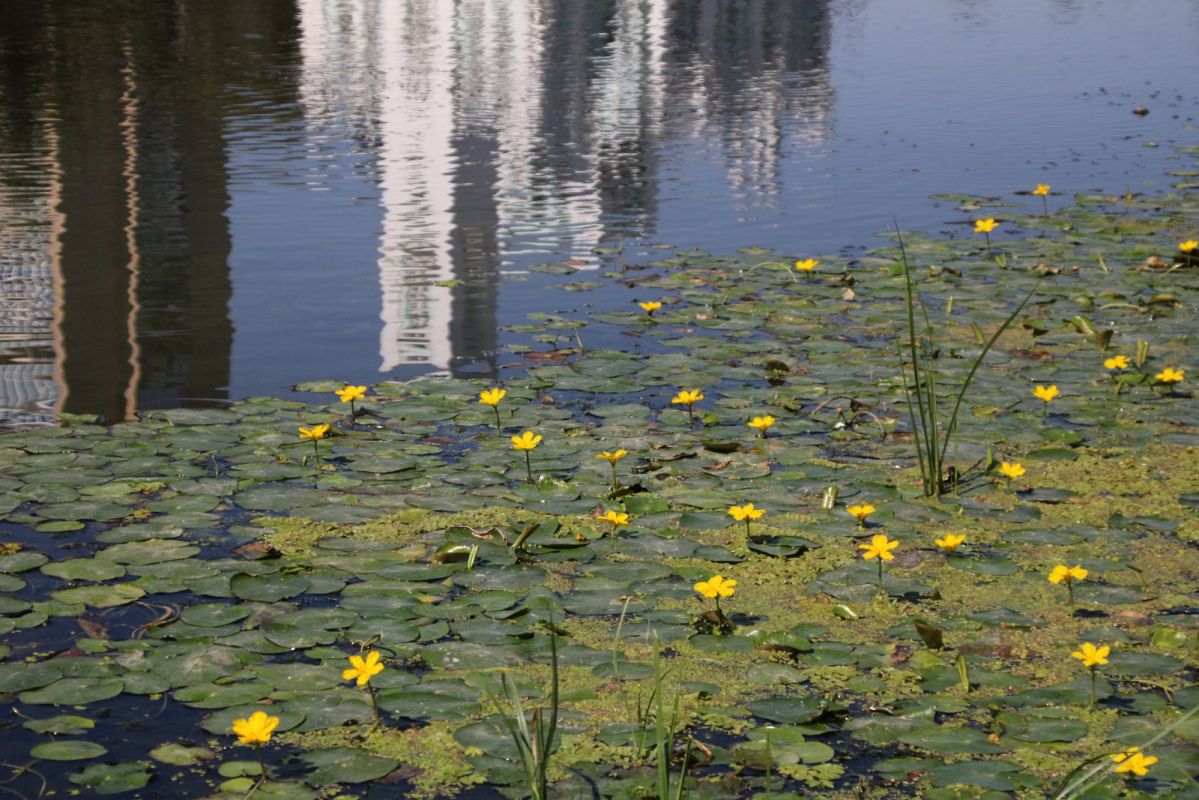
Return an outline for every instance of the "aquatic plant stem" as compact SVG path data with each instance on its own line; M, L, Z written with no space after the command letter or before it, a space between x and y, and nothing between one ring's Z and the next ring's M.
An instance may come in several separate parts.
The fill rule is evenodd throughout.
M501 420L497 404L492 406L495 414L497 435L502 435L501 424Z
M314 438L313 440L314 454L314 482L319 483L320 463L319 443L319 439Z
M622 487L617 477L616 465L615 461L610 462L611 471L612 491L616 492Z
M880 556L877 560L878 588L880 593L884 592L883 585L883 560Z
M1091 667L1090 670L1091 685L1090 704L1089 708L1094 708L1097 700L1097 679L1095 667Z
M252 791L256 790L267 781L267 772L265 764L265 759L262 745L260 745L255 748L260 768L260 776Z
M531 469L531 458L529 450L524 450L525 456L527 476L527 483L531 484L535 483Z
M991 241L989 236L989 232L984 231L988 252L988 257L994 258Z
M374 724L371 730L372 733L377 732L382 728L382 724L381 711L377 701L377 693L375 687L368 683L367 686L368 693L371 703L374 716Z
M356 419L357 413L354 399L350 398L351 414L351 418L352 420Z
M1073 580L1067 577L1065 581L1068 592L1068 599L1071 610L1075 609L1075 602L1073 588Z

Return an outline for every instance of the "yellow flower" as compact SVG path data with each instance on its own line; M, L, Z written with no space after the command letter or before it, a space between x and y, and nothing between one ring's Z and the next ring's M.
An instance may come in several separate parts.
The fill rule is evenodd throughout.
M1089 572L1079 564L1069 568L1066 564L1057 564L1048 575L1048 581L1054 584L1058 584L1064 581L1071 583L1076 580L1082 581L1088 576Z
M342 403L348 403L354 400L364 399L367 387L363 386L355 386L347 385L343 388L335 391Z
M1188 240L1178 244L1178 249L1185 254L1189 254L1199 247L1199 241L1193 240Z
M514 449L521 451L530 451L536 448L543 438L541 435L537 435L530 431L525 431L520 435L511 437Z
M618 512L613 510L609 510L597 519L611 523L614 527L627 526L629 523L629 514L626 512Z
M623 449L619 449L614 452L603 451L595 457L607 461L614 466L616 462L628 455L627 451Z
M238 738L239 743L244 745L255 744L265 744L269 742L274 731L280 723L280 717L269 715L262 711L256 711L247 719L235 719L232 723L232 731Z
M1167 367L1160 372L1154 375L1154 380L1159 383L1171 384L1182 381L1184 377L1184 371Z
M999 468L1000 474L1009 479L1015 479L1025 474L1026 470L1019 462L1002 462Z
M1047 404L1059 396L1060 393L1056 385L1045 386L1037 385L1033 391L1033 395Z
M802 261L798 260L795 263L795 269L799 271L809 272L815 269L820 264L819 260L810 258Z
M507 393L506 389L498 388L492 388L480 392L479 398L479 402L484 405L491 406L497 406Z
M342 680L356 680L358 686L363 686L369 683L370 679L384 669L379 651L369 651L365 658L357 655L349 656L351 667L343 670Z
M886 561L894 560L894 556L890 551L898 547L900 543L896 540L891 540L884 534L876 534L871 539L870 544L861 544L857 547L864 551L862 555L865 560L870 560L876 558Z
M710 599L721 597L729 597L735 595L736 580L726 580L720 575L716 575L706 581L697 582L694 586L694 590L703 596Z
M659 301L644 301L637 304L650 315L655 311L661 308L663 304Z
M763 516L766 512L765 509L755 508L751 501L743 506L733 506L729 507L727 513L733 517L735 521L756 520Z
M1111 370L1128 368L1130 363L1127 357L1123 355L1117 355L1115 356L1104 360L1103 364L1106 369Z
M1097 647L1093 644L1089 642L1085 642L1080 645L1080 649L1071 653L1071 656L1082 661L1084 667L1093 668L1091 667L1106 665L1108 661L1107 657L1111 651L1110 647L1106 645Z
M988 233L992 231L997 227L998 223L995 219L991 218L984 219L976 220L975 221L974 233Z
M1050 188L1050 184L1042 184L1038 183L1032 193L1035 196L1044 196L1048 195Z
M330 429L330 424L326 423L322 423L309 428L301 426L297 429L301 439L308 440L318 440L326 437Z
M964 542L966 538L964 534L947 534L942 538L934 540L936 545L941 548L951 552L955 550Z
M867 517L876 512L877 508L870 504L851 505L846 509L849 514L858 520L859 524L864 524Z
M680 390L671 401L672 404L683 404L689 406L705 398L701 390Z
M776 420L773 416L768 414L763 416L755 416L746 424L750 427L754 428L764 435L768 428L775 424Z
M1110 756L1117 764L1113 771L1117 773L1131 772L1138 776L1146 775L1149 767L1158 762L1158 758L1154 756L1145 756L1138 747L1130 747L1126 751Z

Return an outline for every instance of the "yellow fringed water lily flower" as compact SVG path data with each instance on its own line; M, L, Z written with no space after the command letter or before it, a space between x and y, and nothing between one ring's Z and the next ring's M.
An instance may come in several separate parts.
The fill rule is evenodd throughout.
M1187 240L1178 244L1178 249L1183 253L1188 255L1199 248L1199 241L1193 240Z
M1047 576L1050 583L1059 584L1064 581L1070 583L1076 580L1080 581L1085 579L1089 575L1089 571L1079 565L1072 567L1063 564L1057 564Z
M1091 668L1108 664L1108 656L1112 650L1108 645L1097 646L1089 642L1085 642L1080 645L1080 649L1071 653L1071 656L1081 661L1084 667Z
M768 414L763 416L754 416L746 425L757 430L761 436L765 436L767 429L775 424L777 420L772 416Z
M999 473L1010 480L1023 476L1027 470L1018 462L1001 462L999 469Z
M943 538L935 539L934 542L938 547L951 552L955 551L965 541L966 537L964 534L946 534Z
M794 266L797 271L810 272L821 263L819 260L810 258L805 260L796 260Z
M894 556L890 551L899 546L899 541L895 540L891 540L884 534L876 534L871 538L870 543L858 545L858 548L864 551L862 555L865 560L871 560L877 558L886 561L894 560Z
M597 455L596 458L608 461L609 463L614 465L616 462L628 455L627 451L623 449L619 449L613 452L604 451Z
M1060 391L1056 385L1050 385L1048 386L1036 385L1033 391L1033 395L1047 404L1060 396Z
M1103 364L1106 369L1113 370L1127 369L1129 367L1130 363L1127 357L1123 355L1117 355L1104 360Z
M1170 384L1181 382L1184 378L1184 371L1167 367L1160 372L1154 375L1154 380L1159 383Z
M363 386L357 386L347 385L341 389L334 391L337 395L342 403L348 403L354 400L364 399L366 394L367 387Z
M701 390L680 390L671 401L672 404L683 404L689 406L705 398Z
M330 430L331 425L327 423L323 423L309 427L299 426L298 431L299 437L304 440L318 440L326 437Z
M1048 195L1050 190L1050 185L1038 183L1032 193L1035 196L1041 196L1043 197Z
M383 670L384 666L381 662L381 654L376 651L369 651L365 657L357 655L348 656L351 667L344 669L342 675L342 680L356 680L356 685L361 687L369 683L371 678Z
M235 719L232 723L232 731L238 738L239 743L243 745L258 744L265 744L269 742L280 721L279 717L270 715L262 711L255 711L248 719Z
M511 439L514 449L521 451L530 451L536 448L543 439L542 435L537 435L530 431L526 431L518 436L514 435Z
M725 579L720 575L716 575L705 581L697 582L693 587L695 591L704 597L710 599L734 596L737 580Z
M659 301L645 301L637 303L647 314L652 316L653 312L661 308L663 304Z
M866 519L877 510L872 504L856 504L848 507L846 511L857 520L860 526L865 524Z
M1154 756L1146 756L1141 752L1139 747L1133 747L1129 748L1121 753L1111 755L1111 759L1118 765L1114 767L1114 772L1119 773L1131 772L1139 777L1147 774L1149 767L1158 762L1158 758Z
M598 517L599 520L608 522L615 527L628 526L630 515L626 512L619 512L612 510L607 510L603 515Z
M491 388L480 392L479 398L479 402L484 405L491 406L497 406L506 395L508 390L501 388Z
M732 506L728 508L727 513L737 521L756 520L760 518L766 513L765 509L755 508L752 502L740 506Z
M974 233L988 233L992 231L997 227L998 223L994 218L983 219L975 220L974 227Z

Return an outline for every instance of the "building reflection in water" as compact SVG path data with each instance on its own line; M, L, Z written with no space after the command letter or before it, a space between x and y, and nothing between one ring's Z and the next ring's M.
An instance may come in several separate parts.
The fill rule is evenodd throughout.
M826 137L832 93L826 80L827 12L824 3L723 0L524 0L448 3L431 0L391 3L380 0L300 0L304 72L301 92L307 116L319 124L366 125L371 131L360 139L376 150L383 213L378 262L381 291L380 371L416 364L445 369L495 350L497 265L517 264L536 254L553 255L585 269L597 266L594 249L608 239L649 234L655 229L660 151L668 138L718 143L733 192L751 206L777 196L784 134L817 143Z
M233 0L196 4L54 2L38 0L0 7L4 81L10 90L0 122L5 151L23 156L0 167L0 226L4 231L2 266L5 286L15 264L46 289L20 298L22 330L6 338L0 358L4 387L2 423L50 421L53 411L101 415L110 421L128 418L139 409L217 400L226 396L233 331L226 308L230 297L227 150L223 132L223 92L247 61L244 43L251 32L279 30L279 21ZM294 14L283 14L281 19L294 25Z
M228 391L234 336L230 313L230 206L237 152L264 146L281 121L313 142L341 142L334 154L366 165L357 176L378 188L379 372L419 369L495 371L501 271L552 259L594 269L599 244L654 234L666 192L688 192L688 182L668 173L700 150L705 168L723 169L725 188L746 210L778 201L785 141L819 144L827 136L832 93L827 82L828 16L824 0L297 0L261 3L214 0L200 4L91 3L86 0L34 0L0 6L0 144L21 158L0 160L0 300L6 308L0 348L0 422L47 420L51 409L126 418L139 409L220 400ZM294 169L319 191L323 169L317 161ZM330 149L314 143L311 152L330 159ZM314 365L332 376L340 363ZM313 364L296 365L295 375L313 372Z

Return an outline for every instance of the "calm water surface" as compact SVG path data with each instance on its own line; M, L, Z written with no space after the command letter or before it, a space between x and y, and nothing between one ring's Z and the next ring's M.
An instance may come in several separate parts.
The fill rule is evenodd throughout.
M57 410L123 419L142 409L286 392L297 381L330 377L365 383L428 371L502 377L505 343L528 341L497 329L537 311L624 307L634 296L619 287L569 295L531 265L566 262L584 271L599 268L595 247L623 243L627 259L646 260L660 241L723 252L758 243L796 255L860 251L896 215L905 227L964 233L965 215L928 199L935 192L968 192L1027 202L1014 194L1040 181L1063 193L1169 189L1175 144L1197 144L1199 0L843 0L210 0L180 3L122 0L0 0L0 425L50 422ZM588 344L619 344L619 336L592 324Z

